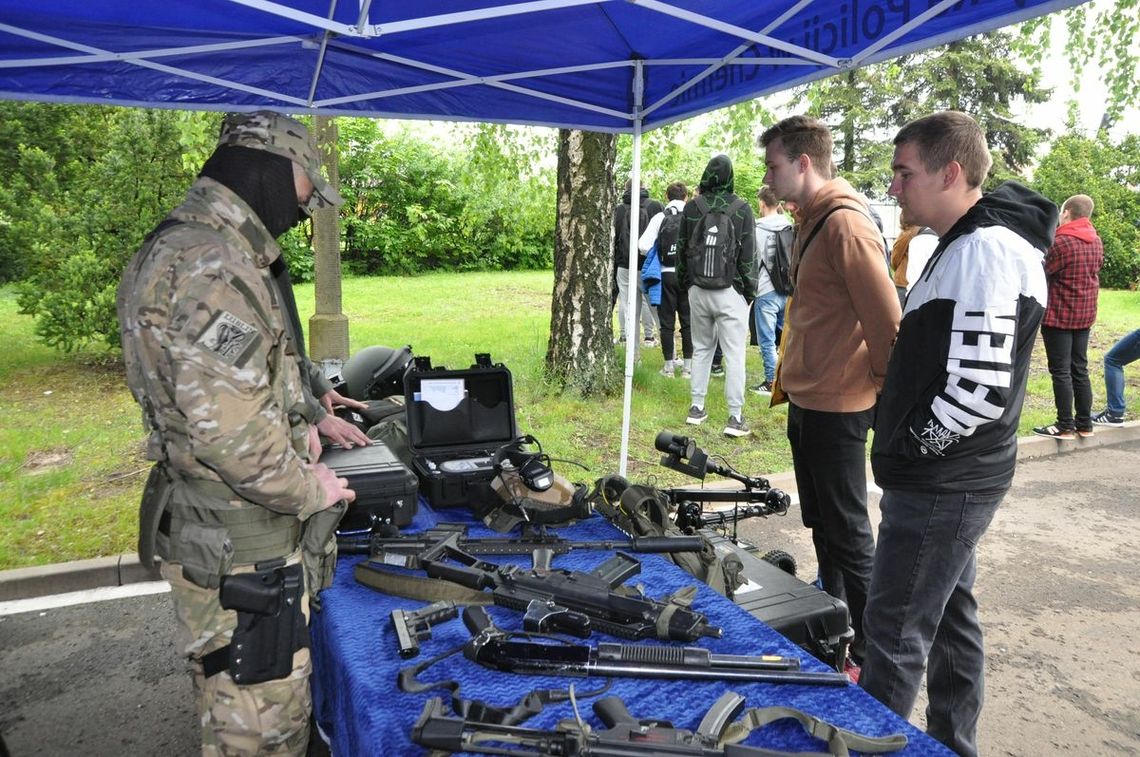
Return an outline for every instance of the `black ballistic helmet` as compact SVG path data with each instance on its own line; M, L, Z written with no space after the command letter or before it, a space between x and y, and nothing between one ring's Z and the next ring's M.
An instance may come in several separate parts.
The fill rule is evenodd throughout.
M346 384L348 397L359 401L376 400L396 395L402 396L404 392L403 377L407 366L412 359L411 345L398 349L382 346L371 346L354 353L343 365L342 376Z

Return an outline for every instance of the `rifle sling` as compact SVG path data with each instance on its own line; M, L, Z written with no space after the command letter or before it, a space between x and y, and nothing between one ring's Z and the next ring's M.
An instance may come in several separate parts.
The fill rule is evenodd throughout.
M865 736L842 728L794 708L781 706L760 708L752 708L744 712L740 718L728 726L720 737L720 746L742 742L752 731L777 720L791 717L799 722L809 734L828 743L828 753L814 753L846 757L851 749L867 753L877 754L898 751L907 745L907 737L902 732L882 737Z
M456 679L426 683L418 680L418 675L429 667L462 651L465 645L461 645L418 664L401 669L398 678L398 685L401 691L418 694L434 689L443 688L449 691L454 713L468 722L512 726L520 724L541 712L547 703L568 701L571 695L570 690L556 689L538 689L527 693L519 702L510 707L492 705L478 699L464 699L458 696L460 684ZM600 689L576 694L581 697L599 696L610 688L611 682L607 681Z
M446 580L420 577L381 569L375 562L364 561L356 565L354 575L357 582L381 592L396 596L433 602L448 600L465 605L488 605L494 603L490 593L466 587Z

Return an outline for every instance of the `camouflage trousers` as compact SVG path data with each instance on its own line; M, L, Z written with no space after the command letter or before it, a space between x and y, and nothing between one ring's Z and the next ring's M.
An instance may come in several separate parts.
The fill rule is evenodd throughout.
M236 612L220 608L217 590L204 589L185 580L178 563L162 563L161 574L171 585L173 602L178 622L178 647L190 660L202 738L203 757L218 757L234 755L305 755L308 743L311 702L309 679L311 672L310 650L306 647L294 653L292 672L283 679L245 686L237 685L225 670L208 678L203 675L202 656L229 644L237 622ZM306 622L309 618L308 595L301 601ZM291 564L301 561L298 553L287 561ZM238 573L253 569L239 567L232 572Z

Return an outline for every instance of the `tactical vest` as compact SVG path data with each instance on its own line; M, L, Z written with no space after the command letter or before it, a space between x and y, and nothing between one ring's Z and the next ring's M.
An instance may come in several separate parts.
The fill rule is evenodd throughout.
M186 579L205 588L218 588L221 577L228 574L233 566L256 563L291 555L302 545L302 523L295 515L278 513L242 498L223 482L182 476L169 463L168 445L171 433L189 436L183 421L172 414L158 414L146 395L147 375L156 375L156 367L147 350L140 350L135 339L122 340L129 387L144 412L144 424L151 435L148 452L157 461L148 478L140 504L139 558L144 566L151 567L156 554L164 560L181 564ZM156 240L167 230L183 224L209 229L204 225L167 218L147 237L140 252L124 273L120 293L133 291ZM305 432L292 434L292 444L299 454L307 453L307 427L301 416L305 409L303 399L290 409L290 425ZM119 316L125 334L135 320L124 298L119 297ZM320 512L308 520L326 520L335 513L319 519ZM330 537L336 526L335 520L328 530ZM312 591L322 587L309 583Z

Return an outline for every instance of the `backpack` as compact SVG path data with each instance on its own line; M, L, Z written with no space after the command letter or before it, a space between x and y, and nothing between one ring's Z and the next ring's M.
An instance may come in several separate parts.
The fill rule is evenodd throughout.
M686 259L687 275L692 283L703 289L719 290L732 287L736 274L736 267L739 245L733 216L745 202L738 198L725 207L712 210L703 196L698 196L694 202L701 216L689 240L686 249Z
M771 268L764 264L762 258L761 263L768 275L776 292L783 295L792 295L794 287L791 279L790 268L790 262L791 252L795 237L795 226L789 225L781 229L774 231L770 231L766 242L772 249L772 264Z
M659 228L656 244L662 267L675 267L677 258L677 246L682 216L680 210L674 207L666 209Z

